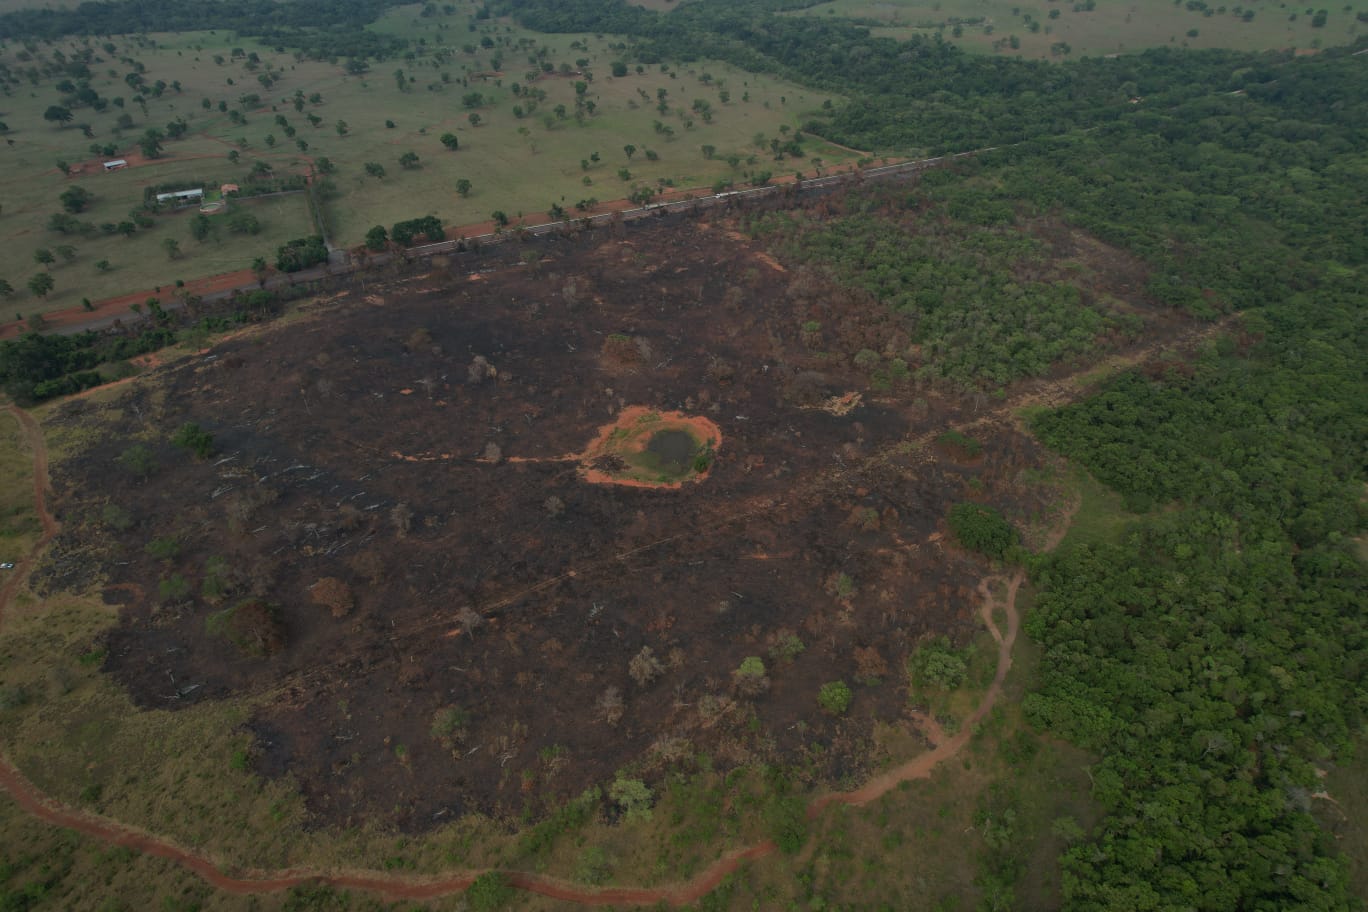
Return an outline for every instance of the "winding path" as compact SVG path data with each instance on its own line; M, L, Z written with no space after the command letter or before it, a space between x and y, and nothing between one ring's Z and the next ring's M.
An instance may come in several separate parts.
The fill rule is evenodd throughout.
M365 871L332 871L304 868L270 871L246 870L226 874L212 858L143 830L60 803L43 793L4 755L0 753L0 784L22 809L40 820L74 830L95 839L175 862L220 890L237 895L276 892L304 884L321 884L375 893L391 899L429 899L463 892L482 871L460 871L433 877L416 877ZM1012 651L1020 627L1015 597L1026 576L1018 569L1006 582L1005 596L998 599L991 588L1005 579L999 575L980 582L980 615L998 645L998 666L993 680L980 702L955 735L940 742L932 750L883 773L853 792L830 792L817 797L808 807L807 818L816 818L829 804L863 805L876 800L906 781L929 778L938 765L956 756L969 742L976 724L986 717L1001 695L1003 684L1012 664ZM654 887L589 887L554 878L521 871L505 871L510 886L565 902L599 906L641 906L662 903L678 906L698 901L747 861L763 858L778 850L772 841L731 850L686 882ZM11 405L6 410L15 418L32 453L34 507L41 520L42 534L0 592L0 626L14 596L60 527L48 508L48 455L41 429L30 414ZM1047 549L1056 546L1073 515L1070 510L1047 544ZM1006 630L1000 629L993 616L998 608L1005 610Z

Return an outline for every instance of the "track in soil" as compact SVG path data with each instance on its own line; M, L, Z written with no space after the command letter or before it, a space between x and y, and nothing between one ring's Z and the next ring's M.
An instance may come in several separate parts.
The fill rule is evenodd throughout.
M37 818L112 844L178 863L219 890L238 895L277 892L308 883L371 892L394 899L429 899L463 892L482 871L462 871L427 879L367 872L331 872L304 868L279 871L248 871L235 875L227 874L210 858L133 827L61 804L39 791L7 757L0 756L0 783L22 809ZM969 743L970 733L995 705L1012 662L1012 650L1020 627L1015 602L1025 572L1018 570L1007 583L1006 595L999 606L989 587L1001 577L986 578L978 588L985 598L979 614L999 645L998 665L993 681L960 733L912 760L878 776L856 791L824 793L809 805L808 818L816 817L829 804L865 805L907 781L928 778L937 766L955 756ZM589 888L545 876L516 871L504 872L511 887L562 901L589 905L630 906L664 902L677 906L697 901L715 888L744 862L765 857L778 850L773 842L766 842L730 851L690 880L668 886ZM14 595L59 528L47 505L47 448L40 428L28 412L9 406L33 455L35 508L44 531L0 594L0 625ZM997 606L1005 610L1007 630L1001 631L992 617ZM1048 545L1052 548L1063 535L1059 529ZM1066 529L1071 513L1061 523Z

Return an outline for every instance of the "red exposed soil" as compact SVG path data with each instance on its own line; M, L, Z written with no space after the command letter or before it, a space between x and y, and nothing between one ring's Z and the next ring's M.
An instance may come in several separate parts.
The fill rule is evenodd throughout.
M715 423L701 416L688 416L678 412L661 412L642 406L632 406L623 410L613 423L603 426L595 438L579 458L581 476L586 482L594 484L612 484L662 489L679 489L687 482L698 482L706 476L698 473L677 481L654 481L624 477L621 471L607 471L600 467L604 455L620 453L637 453L645 450L652 434L662 431L678 429L690 433L698 440L707 442L714 452L721 449L722 433ZM651 415L655 415L658 420L645 427L650 433L642 433L641 419ZM637 431L621 441L614 441L614 435L620 431L628 432Z

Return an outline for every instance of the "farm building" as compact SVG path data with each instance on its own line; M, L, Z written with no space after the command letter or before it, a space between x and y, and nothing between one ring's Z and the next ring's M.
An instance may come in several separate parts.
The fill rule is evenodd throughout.
M128 162L122 159L106 161L103 166L106 172L118 170L128 166Z
M158 204L170 203L176 206L185 206L199 204L203 199L205 191L201 188L197 188L157 194L156 199Z

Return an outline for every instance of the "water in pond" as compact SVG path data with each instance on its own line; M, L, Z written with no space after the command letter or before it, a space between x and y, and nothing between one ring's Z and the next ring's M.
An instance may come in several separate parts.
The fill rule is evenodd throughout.
M699 448L693 436L683 430L664 430L653 435L647 446L647 451L658 459L663 469L674 472L682 472L690 468Z

